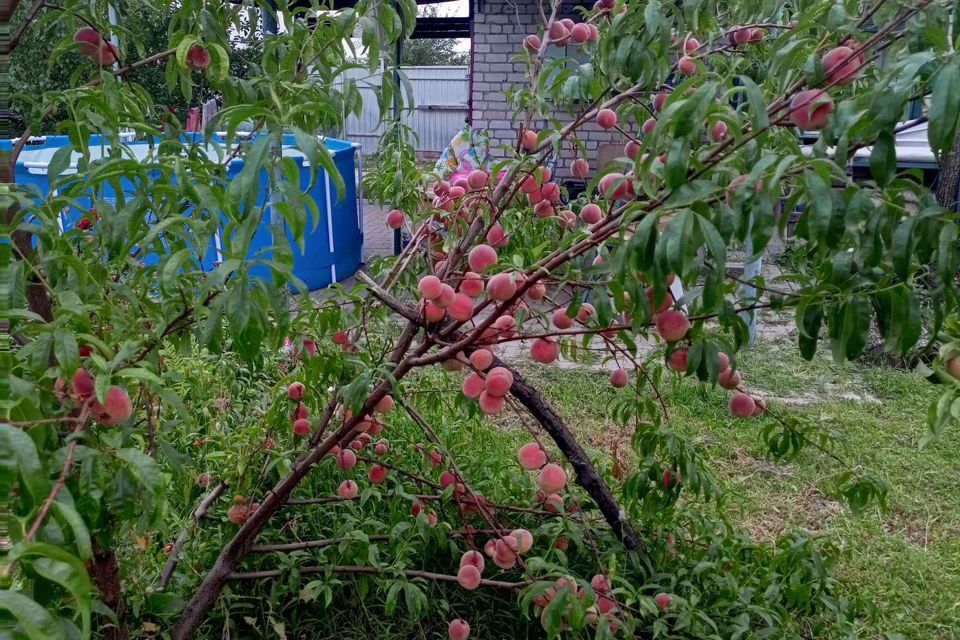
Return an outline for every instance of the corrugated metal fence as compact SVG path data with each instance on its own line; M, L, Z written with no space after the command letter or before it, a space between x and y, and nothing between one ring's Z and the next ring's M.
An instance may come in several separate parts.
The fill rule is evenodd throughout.
M468 78L468 66L422 66L401 68L412 88L414 99L414 109L402 112L401 120L417 133L417 151L442 151L456 133L463 127L467 114ZM362 146L363 154L376 153L383 130L380 124L380 115L374 89L380 82L379 74L371 76L365 69L353 69L344 74L356 80L363 99L362 113L359 118L352 115L347 118L345 138Z

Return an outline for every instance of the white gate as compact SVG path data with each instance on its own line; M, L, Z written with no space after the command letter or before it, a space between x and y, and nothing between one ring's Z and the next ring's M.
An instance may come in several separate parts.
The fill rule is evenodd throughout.
M462 128L467 116L468 66L420 66L401 68L411 85L414 99L414 109L402 111L401 121L412 128L417 137L416 150L421 151L441 152L456 133ZM352 69L343 75L355 79L363 99L362 111L359 118L352 115L348 116L344 138L361 145L364 155L376 152L384 129L380 122L380 115L374 88L380 85L379 71L373 75L362 69Z

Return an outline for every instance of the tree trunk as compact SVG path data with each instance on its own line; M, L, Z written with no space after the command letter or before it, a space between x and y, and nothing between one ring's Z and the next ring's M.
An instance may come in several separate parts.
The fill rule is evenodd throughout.
M935 196L940 205L951 211L960 211L960 177L960 135L958 135L951 150L943 154L939 167L939 173L936 181Z
M99 589L101 601L116 613L118 622L116 626L107 627L103 630L104 636L108 640L127 640L129 636L125 622L125 608L122 598L122 587L120 582L119 569L116 557L112 548L105 549L95 544L92 560L88 562L87 569L95 585Z

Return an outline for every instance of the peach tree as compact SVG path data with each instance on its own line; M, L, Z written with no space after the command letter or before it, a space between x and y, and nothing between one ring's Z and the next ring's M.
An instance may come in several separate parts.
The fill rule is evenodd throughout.
M51 55L86 58L73 86L35 96L32 122L0 155L3 186L1 459L7 536L0 624L10 637L211 637L214 633L310 632L367 598L389 617L400 606L454 640L481 633L470 598L520 604L488 615L538 619L545 633L676 637L800 635L796 620L828 611L837 625L853 616L812 543L794 537L762 550L689 506L718 495L695 443L673 432L664 384L718 385L729 392L729 414L762 437L777 460L817 447L840 464L833 490L856 510L884 500L883 484L845 462L829 432L763 398L737 368L736 352L748 342L748 318L764 309L795 315L800 353L810 358L824 342L836 358L857 358L875 330L891 351L906 352L922 341L941 349L929 362L930 376L948 389L930 411L934 435L957 415L960 338L956 326L957 218L896 162L896 133L925 122L935 154L953 147L960 115L955 6L927 0L672 3L600 0L592 7L543 2L540 27L515 46L530 83L509 89L517 137L498 142L497 161L454 180L418 171L402 125L391 123L374 195L397 206L386 222L410 237L403 251L324 298L290 297L291 251L281 230L270 255L250 254L252 238L264 216L278 215L297 243L318 212L290 159L275 152L287 133L313 166L337 174L319 134L336 130L361 99L344 71L362 65L374 74L391 42L412 32L414 3L365 0L338 11L279 10L284 30L265 37L258 72L231 77L228 39L261 37L244 4L176 2L166 50L142 52L100 4L67 0L0 9L8 53L29 30L58 22L72 31ZM539 367L596 354L610 364L611 418L635 459L616 473L590 455L538 389L502 355L521 343ZM146 65L165 65L168 86L189 98L199 75L223 96L224 107L199 142L125 74ZM771 280L727 272L731 251L761 253L794 222L803 251L798 270ZM69 135L70 143L51 157L46 190L13 183L13 167L32 130ZM466 455L495 414L513 414L529 433L506 455ZM589 126L623 138L623 154L603 166L587 153L583 132ZM404 99L403 85L384 73L379 104ZM581 47L589 63L547 57L550 45ZM854 182L846 168L865 149L871 177ZM150 143L146 157L134 156L120 139L128 131ZM203 256L216 235L224 261L208 269ZM245 160L240 174L227 179L226 166L236 157ZM923 105L919 119L903 121L910 102ZM76 225L62 226L63 213L80 211ZM360 32L361 63L350 37Z

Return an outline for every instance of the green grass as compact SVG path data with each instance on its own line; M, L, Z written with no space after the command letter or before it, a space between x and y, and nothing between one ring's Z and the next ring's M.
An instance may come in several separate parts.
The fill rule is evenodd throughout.
M937 390L913 373L850 363L836 364L824 353L808 363L798 356L795 346L779 343L759 346L741 354L739 365L748 387L767 394L775 411L802 413L843 438L841 453L848 463L882 479L889 489L887 510L875 508L857 517L829 496L830 476L840 470L840 464L809 446L797 460L781 465L767 459L758 421L734 421L726 411L726 393L688 381L666 385L672 427L701 444L718 477L725 496L721 508L732 521L748 530L757 540L770 541L798 527L830 540L844 552L838 575L845 592L866 602L860 637L960 638L960 432L948 432L944 439L921 450L918 443L926 431L925 412ZM610 389L604 372L522 367L546 392L561 414L588 445L606 453L616 446L627 449L629 433L611 423L605 413L617 391Z

